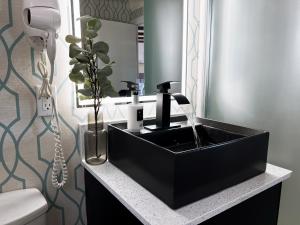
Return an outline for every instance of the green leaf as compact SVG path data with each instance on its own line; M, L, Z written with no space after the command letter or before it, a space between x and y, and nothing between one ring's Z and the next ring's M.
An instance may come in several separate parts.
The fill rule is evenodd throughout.
M76 37L72 35L68 35L65 37L65 41L68 43L69 43L73 44L81 42L81 39Z
M76 56L76 60L77 58L78 62L83 63L89 63L90 61L88 57L84 55L80 54Z
M95 54L99 57L97 58L100 58L103 63L108 64L110 61L110 59L108 55L98 52Z
M93 99L92 96L85 96L80 94L79 97L80 100L86 100Z
M86 80L85 79L82 73L81 72L73 73L71 72L69 75L69 79L74 82L78 84L81 83L82 83Z
M81 89L77 91L79 92L77 93L79 93L87 97L91 97L92 95L92 90L90 89Z
M72 58L76 57L78 55L82 52L84 52L86 51L75 44L70 44L69 51L69 57Z
M110 67L112 66L105 66L105 67L97 71L98 78L100 76L110 76L113 72L112 68Z
M111 81L106 78L108 77L101 77L101 82L99 84L100 87L103 88L107 86L111 86Z
M91 81L90 83L89 79L86 79L84 83L84 89L91 89Z
M72 69L72 73L76 73L82 70L84 70L85 71L87 67L87 65L85 64L77 63L77 65L76 63Z
M89 30L99 31L102 25L100 20L97 18L92 19L87 21L87 26Z
M96 31L88 29L85 31L85 36L91 39L95 38L96 36L97 38L97 34L98 35Z
M98 77L98 85L101 89L101 93L102 97L108 97L106 96L114 97L118 96L117 92L114 89L112 85L110 80L107 79L107 76L102 76Z
M107 54L109 50L109 45L106 43L102 41L98 42L97 41L94 45L93 43L93 48L92 50L93 54L98 52L101 53L108 55Z
M106 76L99 76L97 77L98 79L98 84L97 82L98 87L103 88L106 84L107 86L108 81L109 82Z
M74 58L70 60L69 65L73 65L79 62L78 61L76 58Z
M99 74L97 74L98 84L101 88L102 87L106 85L108 81L107 76L102 76Z
M113 97L117 97L118 95L116 91L114 89L111 84L109 85L104 86L101 90L103 98L104 97L108 97L106 96Z
M82 16L78 18L77 19L77 20L86 21L92 20L95 19L95 18L89 15L84 15L86 16Z

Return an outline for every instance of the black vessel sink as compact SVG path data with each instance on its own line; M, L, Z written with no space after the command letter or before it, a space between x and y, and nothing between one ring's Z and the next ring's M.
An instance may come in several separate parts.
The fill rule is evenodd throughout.
M201 140L201 147L197 148L194 142L193 131L191 127L182 122L182 127L180 128L152 132L144 130L140 133L131 133L126 130L126 124L122 123L109 125L108 130L108 152L110 162L119 168L144 187L163 201L172 208L178 208L182 206L208 196L228 187L232 186L257 175L264 172L266 167L269 133L264 131L260 131L214 121L199 118L197 122L196 128Z

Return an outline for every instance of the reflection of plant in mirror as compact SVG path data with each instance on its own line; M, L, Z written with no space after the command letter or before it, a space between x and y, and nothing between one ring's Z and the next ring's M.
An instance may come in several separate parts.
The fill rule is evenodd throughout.
M70 80L78 84L83 84L83 88L78 90L78 95L81 100L89 99L93 99L95 122L95 132L97 136L98 125L97 120L102 98L109 96L118 96L108 78L113 73L112 69L113 61L111 63L109 55L108 57L109 48L108 44L102 41L94 42L94 38L98 36L97 32L101 29L101 23L100 19L89 16L84 16L79 18L85 25L82 38L78 38L72 35L67 35L65 39L70 45L69 48L70 65L72 65L72 69L69 75ZM96 139L96 153L97 157L101 157L98 154L98 147L97 138ZM83 47L81 48L76 44L82 42ZM99 66L99 59L100 59L102 67Z

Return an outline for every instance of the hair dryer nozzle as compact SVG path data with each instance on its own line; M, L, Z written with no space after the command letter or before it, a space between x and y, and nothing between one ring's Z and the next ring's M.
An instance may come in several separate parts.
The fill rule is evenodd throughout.
M50 63L53 64L55 59L56 53L56 33L52 31L50 31L48 36L46 46L47 44L47 52Z

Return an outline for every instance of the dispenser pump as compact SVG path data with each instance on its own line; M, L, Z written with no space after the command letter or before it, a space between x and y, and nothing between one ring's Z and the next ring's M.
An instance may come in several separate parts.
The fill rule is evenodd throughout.
M134 105L139 104L139 99L138 92L139 91L136 90L132 91L132 104L136 104Z

